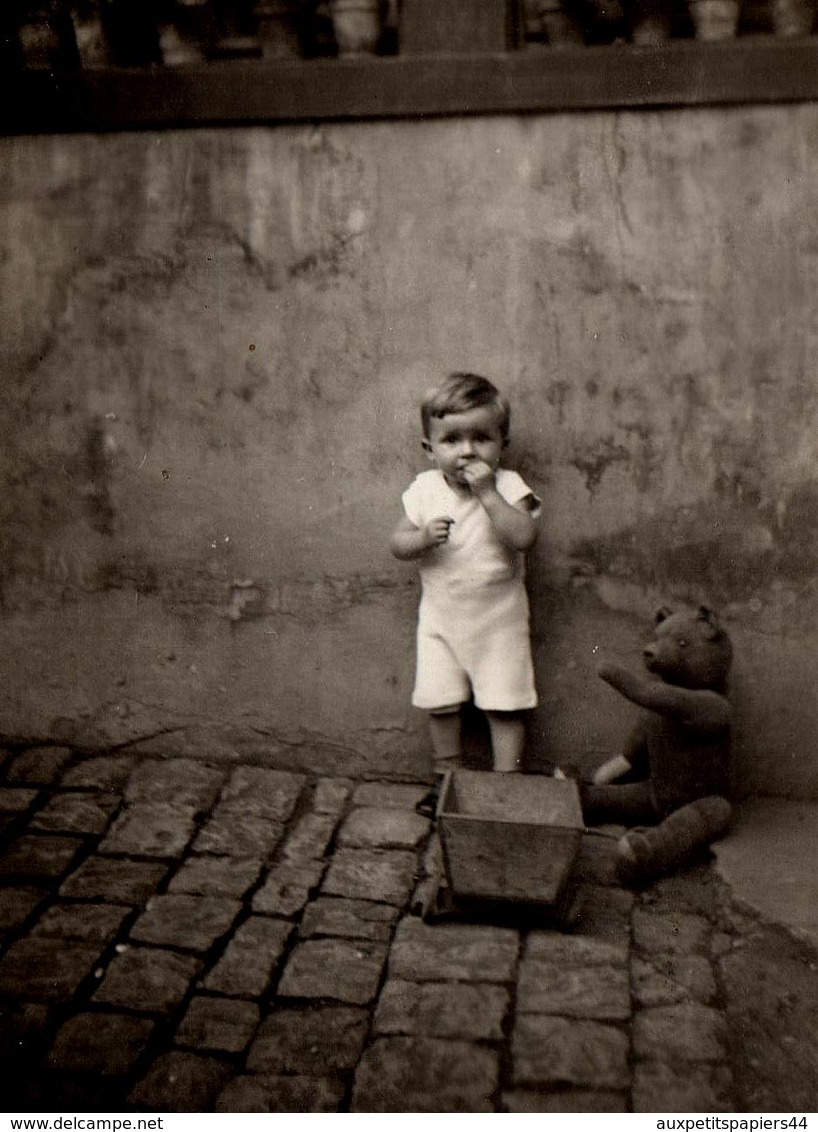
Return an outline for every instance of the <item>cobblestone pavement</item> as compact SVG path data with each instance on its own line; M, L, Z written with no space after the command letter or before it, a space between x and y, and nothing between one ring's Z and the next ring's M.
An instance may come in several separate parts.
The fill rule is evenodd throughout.
M415 914L433 842L430 822L414 812L426 784L319 777L256 766L207 765L188 759L134 760L120 752L89 756L58 746L1 751L0 791L0 1015L9 1111L442 1112L812 1111L816 1106L818 979L815 956L804 944L737 907L705 862L635 895L616 885L609 838L587 836L575 873L581 912L566 932L527 911L429 924Z

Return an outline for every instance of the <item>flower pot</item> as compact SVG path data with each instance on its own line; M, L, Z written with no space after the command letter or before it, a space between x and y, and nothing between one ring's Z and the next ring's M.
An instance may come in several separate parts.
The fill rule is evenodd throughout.
M540 0L539 13L541 25L547 36L548 43L554 47L572 46L584 44L584 36L582 27L578 19L571 13L565 10L560 0Z
M627 8L631 42L638 45L654 45L667 42L671 37L672 11L668 0L636 0Z
M353 54L374 53L379 41L381 30L381 10L379 0L330 0L330 10L339 54Z
M695 31L696 38L703 41L719 41L731 39L735 36L739 17L739 0L690 0L689 8Z
M253 10L263 57L267 59L275 59L301 57L302 51L299 5L291 0L261 0Z
M107 39L100 15L81 15L75 9L72 13L76 43L81 66L85 69L103 68L109 65L111 61L110 45Z
M787 37L806 36L811 33L815 19L815 5L814 0L772 0L771 8L773 27L776 36Z
M655 45L667 42L671 39L671 28L670 19L659 14L647 17L639 22L632 25L631 34L631 42L637 45Z
M37 69L60 70L78 67L80 62L72 19L65 4L52 0L38 5L30 5L27 17L20 24L18 34L23 64L27 68Z
M214 33L214 13L210 0L177 0L172 9L172 22L164 25L160 29L160 44L163 60L166 65L181 65L203 61L207 55Z

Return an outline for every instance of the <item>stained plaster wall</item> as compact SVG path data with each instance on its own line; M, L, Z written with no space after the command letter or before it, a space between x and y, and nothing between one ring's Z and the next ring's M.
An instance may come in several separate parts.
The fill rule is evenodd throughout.
M424 721L409 708L416 593L413 568L391 560L385 547L404 486L424 465L415 416L421 391L451 368L474 368L501 383L514 404L512 462L535 484L545 504L544 535L528 563L541 705L530 722L532 765L568 758L587 767L619 747L633 711L593 675L595 645L635 659L655 605L706 601L719 607L735 638L736 750L741 790L818 797L818 733L813 690L818 680L816 341L818 334L818 107L796 106L4 139L0 158L2 622L0 721L4 733L120 743L166 734L191 721L257 737L260 751L330 750L340 771L362 765L409 773L427 770Z

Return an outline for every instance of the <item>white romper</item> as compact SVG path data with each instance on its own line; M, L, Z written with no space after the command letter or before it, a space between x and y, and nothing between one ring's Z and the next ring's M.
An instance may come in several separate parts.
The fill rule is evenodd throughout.
M454 520L446 543L427 552L419 562L422 593L418 616L416 676L412 705L429 711L463 703L473 695L476 706L487 711L516 711L531 708L537 704L529 634L529 610L524 581L524 553L506 548L497 538L485 509L472 493L451 488L439 468L420 473L402 496L406 517L420 529L432 519L445 516ZM533 493L517 472L499 468L496 474L497 491L512 505ZM539 499L532 515L539 514Z

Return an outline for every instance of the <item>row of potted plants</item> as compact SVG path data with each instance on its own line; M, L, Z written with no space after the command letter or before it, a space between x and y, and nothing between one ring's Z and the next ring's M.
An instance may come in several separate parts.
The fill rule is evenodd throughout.
M743 21L748 31L785 37L806 36L812 33L816 16L816 0L674 0L526 0L526 37L529 42L558 46L597 42L626 41L643 45L657 44L673 38L693 37L706 41L726 40L736 36Z
M283 58L354 53L392 52L395 44L397 0L10 0L13 6L0 16L0 35L4 38L7 56L16 53L20 66L49 68L182 64L205 59L237 57Z
M401 3L429 4L430 0L0 0L0 40L6 64L54 69L109 66L180 65L204 59L246 57L274 59L354 54L393 54L399 51ZM693 35L704 40L727 39L737 34L741 8L763 10L761 28L782 37L812 34L818 0L519 0L520 44L556 46L623 40L645 45ZM439 4L457 3L461 0L435 0ZM467 0L476 6L488 0Z

